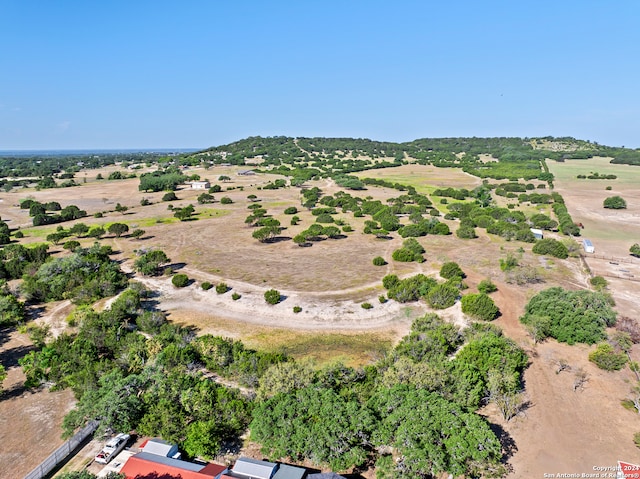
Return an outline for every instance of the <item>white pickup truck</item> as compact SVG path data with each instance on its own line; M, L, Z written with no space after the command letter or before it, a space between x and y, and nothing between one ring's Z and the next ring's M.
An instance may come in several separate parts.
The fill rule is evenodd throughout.
M121 451L126 445L130 437L131 436L128 434L121 433L111 439L105 444L103 448L95 457L95 461L99 463L106 464Z

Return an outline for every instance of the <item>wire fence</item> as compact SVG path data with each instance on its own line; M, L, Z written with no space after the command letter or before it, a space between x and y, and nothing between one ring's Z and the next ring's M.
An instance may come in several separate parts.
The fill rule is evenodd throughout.
M86 426L58 448L51 454L37 467L24 477L27 479L43 479L55 469L63 462L86 440L88 436L92 435L97 428L99 422L95 421L90 421Z

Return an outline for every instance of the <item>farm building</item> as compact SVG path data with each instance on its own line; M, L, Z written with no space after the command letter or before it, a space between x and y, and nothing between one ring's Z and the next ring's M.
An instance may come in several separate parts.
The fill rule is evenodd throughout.
M530 230L533 234L536 240L537 239L543 239L543 232L541 229L531 228Z
M276 463L248 458L244 457L240 457L236 462L231 470L224 473L219 479L301 479L305 478L307 473L306 469L289 465Z
M180 454L178 451L178 446L174 444L169 443L159 438L152 438L144 441L140 446L140 451L142 452L175 459L180 459Z
M150 453L141 452L130 457L119 472L127 479L145 478L182 479L220 479L228 469L224 466L212 463L202 464L198 464Z
M210 182L208 181L195 181L191 182L191 188L194 189L209 189L210 187Z
M591 241L587 239L583 239L583 247L585 252L588 253L593 253L595 252L595 248Z

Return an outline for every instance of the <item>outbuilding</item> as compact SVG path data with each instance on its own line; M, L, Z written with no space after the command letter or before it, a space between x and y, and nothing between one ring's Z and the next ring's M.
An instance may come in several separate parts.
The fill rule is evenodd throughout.
M588 253L593 253L595 252L595 248L591 241L588 239L583 239L583 247L585 252Z
M210 187L210 182L208 181L195 181L191 182L191 188L194 189L209 189Z

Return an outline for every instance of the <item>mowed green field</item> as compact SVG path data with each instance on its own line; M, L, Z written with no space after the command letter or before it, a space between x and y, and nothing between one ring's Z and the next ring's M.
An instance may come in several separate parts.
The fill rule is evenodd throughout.
M592 159L582 160L568 160L564 162L546 161L550 172L554 174L557 183L562 182L564 187L574 188L596 188L600 187L603 189L607 186L612 186L613 189L625 187L632 187L637 188L640 183L640 166L613 164L610 163L611 158L605 158L597 157ZM592 179L578 179L577 175L588 175L596 172L602 175L607 174L612 174L617 176L616 180Z

